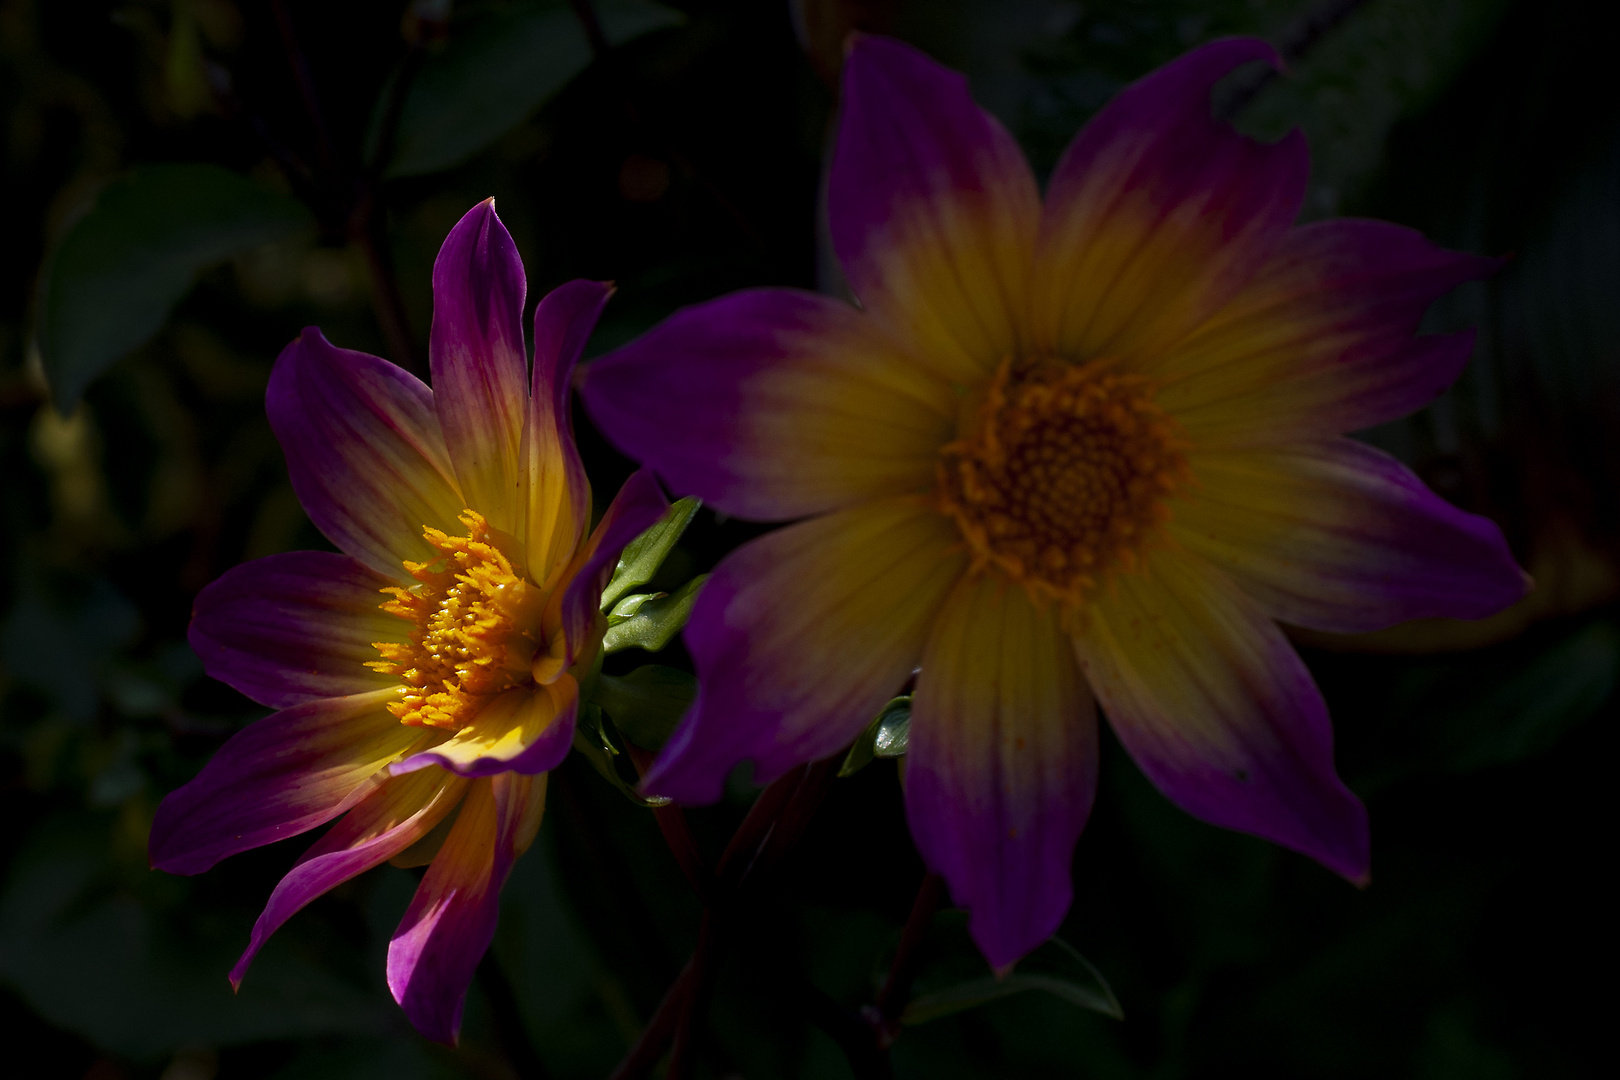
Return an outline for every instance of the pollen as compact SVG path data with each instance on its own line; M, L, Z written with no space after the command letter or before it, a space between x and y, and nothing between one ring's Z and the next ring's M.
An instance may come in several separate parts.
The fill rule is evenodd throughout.
M411 623L409 644L373 643L383 658L365 666L400 679L405 694L387 708L405 724L460 730L496 695L531 681L531 665L542 644L540 625L541 590L526 581L492 539L484 517L468 509L459 516L469 535L454 537L432 527L424 528L424 538L442 554L428 563L405 561L403 566L418 585L383 589L391 598L380 609Z
M1168 497L1188 482L1185 445L1172 419L1155 403L1153 381L1143 376L1119 373L1106 360L1080 364L1043 359L1015 370L1011 359L1002 362L960 437L942 448L936 467L939 507L958 524L979 570L994 565L1036 595L1076 606L1113 570L1132 567L1169 517Z

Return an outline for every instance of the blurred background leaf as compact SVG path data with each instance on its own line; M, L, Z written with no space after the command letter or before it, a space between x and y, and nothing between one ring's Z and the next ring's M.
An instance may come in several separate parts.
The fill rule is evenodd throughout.
M54 402L65 416L72 411L85 387L113 363L149 339L164 323L199 271L312 225L309 213L297 201L213 164L148 164L109 184L64 234L46 263L41 284L38 342Z
M485 12L457 32L447 46L428 59L414 79L405 98L393 155L385 168L387 176L400 177L436 172L459 164L497 140L578 74L593 58L593 42L566 0L507 4ZM607 45L617 45L646 32L680 23L681 13L650 0L600 0L593 6ZM380 113L373 118L373 141L384 118Z

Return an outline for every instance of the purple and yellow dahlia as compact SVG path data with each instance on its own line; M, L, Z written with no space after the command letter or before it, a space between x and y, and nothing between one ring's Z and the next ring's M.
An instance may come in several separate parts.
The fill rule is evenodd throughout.
M501 885L540 825L547 777L570 749L581 688L606 628L598 603L622 547L659 517L666 503L649 473L633 475L592 533L589 490L568 419L570 374L611 290L600 282L572 281L542 299L535 313L532 381L526 369L521 322L526 279L513 241L488 200L468 213L448 236L435 265L430 359L434 390L386 360L332 346L312 327L285 349L273 369L265 403L298 496L311 519L342 553L298 552L266 557L233 569L198 594L189 638L209 674L277 711L233 736L194 780L167 797L157 811L149 846L154 867L178 874L198 874L230 854L296 835L342 816L276 887L230 980L238 985L257 950L286 919L327 889L387 860L430 865L390 945L386 975L395 997L425 1036L454 1042L466 989L495 929Z
M741 518L800 521L737 549L708 581L685 633L701 679L700 699L645 778L647 790L688 801L714 800L730 767L750 758L760 781L841 749L916 672L904 795L912 833L929 868L943 875L990 964L1007 966L1055 930L1071 902L1070 860L1095 794L1098 704L1130 754L1166 797L1198 817L1300 850L1357 883L1368 875L1367 813L1334 772L1330 723L1319 691L1277 624L1360 632L1423 616L1484 617L1519 598L1527 586L1495 525L1446 504L1395 460L1341 434L1404 415L1431 399L1461 372L1473 336L1414 336L1431 300L1498 264L1436 248L1411 230L1374 221L1336 220L1295 227L1309 168L1302 136L1259 144L1211 116L1211 86L1241 63L1278 60L1261 40L1215 41L1128 86L1071 142L1042 193L1012 137L971 99L964 79L894 40L863 36L849 50L828 197L832 242L860 307L786 288L745 291L684 311L587 369L581 393L598 426L675 487Z

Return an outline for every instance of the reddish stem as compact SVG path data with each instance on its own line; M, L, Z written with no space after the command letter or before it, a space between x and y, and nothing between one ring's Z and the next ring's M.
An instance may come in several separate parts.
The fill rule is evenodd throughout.
M678 978L673 983L637 1041L609 1080L641 1080L653 1071L667 1046L674 1046L667 1080L686 1080L694 1069L698 1026L705 1012L724 937L720 931L742 887L755 871L779 860L801 837L836 775L837 758L799 768L776 780L761 793L727 845L713 879L697 874L698 882L711 881L708 889L698 891L706 900L696 948ZM659 826L684 871L689 852L696 868L702 870L683 815L672 806L669 827L661 817ZM632 749L632 758L641 769L646 762Z
M945 883L940 876L930 873L924 877L916 896L887 978L872 1008L865 1010L879 1048L884 1049L893 1044L900 1031L900 1016L908 1001L920 958L919 948L945 895Z
M655 808L654 815L667 845L699 898L708 904L713 887L713 876L702 860L683 809L674 804ZM639 774L644 776L653 759L653 753L626 741L626 748Z

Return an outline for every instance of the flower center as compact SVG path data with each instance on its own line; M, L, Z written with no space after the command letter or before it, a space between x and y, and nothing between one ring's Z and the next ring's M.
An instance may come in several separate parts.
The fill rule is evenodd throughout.
M1129 567L1169 514L1165 499L1189 479L1182 441L1174 421L1153 401L1154 383L1144 376L1113 373L1107 360L1077 365L1058 360L1038 360L1015 371L1009 359L1000 365L964 436L942 448L936 467L940 507L957 522L980 568L993 564L1034 592L1077 605L1105 573L1116 567Z
M428 526L423 535L443 556L429 563L404 562L405 569L419 584L410 588L391 587L381 591L394 597L380 608L411 623L410 644L374 643L384 660L367 662L369 668L401 678L406 694L387 708L405 724L460 730L498 693L532 681L531 669L542 642L541 622L544 594L515 571L509 559L490 541L486 519L470 509L459 515L470 534L454 537Z

